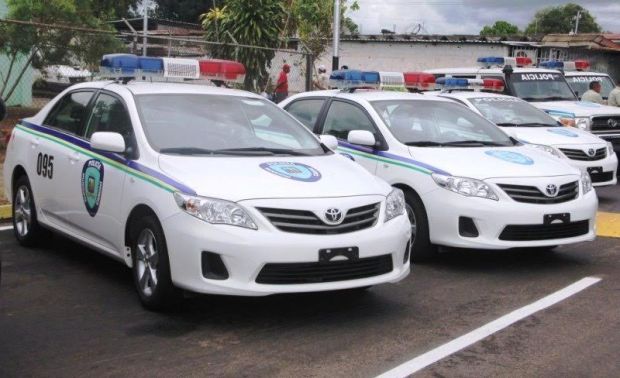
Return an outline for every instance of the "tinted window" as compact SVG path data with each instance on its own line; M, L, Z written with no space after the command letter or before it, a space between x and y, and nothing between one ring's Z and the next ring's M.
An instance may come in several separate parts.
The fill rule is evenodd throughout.
M587 75L583 76L574 76L566 77L567 81L573 90L580 96L584 93L589 90L589 83L592 81L597 81L601 82L602 87L600 95L605 99L609 98L608 97L610 92L614 89L614 85L612 81L609 77L605 76L590 76Z
M121 134L125 139L126 144L130 143L133 133L130 118L121 100L110 95L104 94L100 94L97 99L93 108L91 116L86 130L86 138L89 139L94 132L116 132Z
M480 112L484 117L500 126L522 126L533 127L542 126L546 127L561 126L551 116L529 104L515 97L482 97L478 98L470 98L469 100Z
M88 113L86 113L88 104L93 94L93 91L81 91L79 92L73 92L68 94L59 101L54 107L48 116L44 123L48 126L57 128L73 134L79 134L84 121Z
M312 131L324 103L324 99L308 99L306 100L299 100L292 103L285 109Z
M366 113L355 105L339 101L336 101L331 104L326 117L322 133L332 135L341 139L347 139L349 131L356 130L366 130L372 132L377 137L373 124Z
M268 101L261 99L232 96L221 96L202 94L164 94L160 95L140 95L135 97L143 128L152 147L161 153L207 155L246 155L250 156L278 154L301 155L314 155L325 154L318 141L313 135L284 111Z
M572 91L561 73L514 73L509 77L516 96L527 101L558 101L563 100L572 101L576 99Z

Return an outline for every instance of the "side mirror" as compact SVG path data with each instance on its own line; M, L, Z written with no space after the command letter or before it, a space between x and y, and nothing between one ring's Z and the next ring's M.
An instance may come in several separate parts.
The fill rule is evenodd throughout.
M320 141L331 150L336 150L338 146L338 141L336 137L332 135L320 135Z
M348 139L347 137L348 142L352 144L373 147L375 147L376 143L376 140L374 136L370 131L364 130L351 130L348 134Z
M0 98L0 121L4 120L4 119L6 115L6 107L4 102L3 99Z
M126 147L125 142L123 137L120 133L112 132L94 132L91 137L91 148L97 150L106 152L123 153L126 151Z

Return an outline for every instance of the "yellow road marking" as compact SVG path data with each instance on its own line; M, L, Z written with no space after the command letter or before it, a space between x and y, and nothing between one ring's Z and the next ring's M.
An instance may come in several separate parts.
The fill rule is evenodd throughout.
M607 237L615 237L620 238L620 213L598 212L597 215L597 235Z
M0 219L8 219L12 217L11 205L0 205Z

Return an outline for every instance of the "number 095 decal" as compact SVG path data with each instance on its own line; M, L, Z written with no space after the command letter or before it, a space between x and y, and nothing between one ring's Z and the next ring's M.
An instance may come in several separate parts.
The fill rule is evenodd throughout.
M37 175L45 177L51 179L53 178L53 169L54 165L53 164L54 156L45 154L39 153L37 159L37 165L36 169Z

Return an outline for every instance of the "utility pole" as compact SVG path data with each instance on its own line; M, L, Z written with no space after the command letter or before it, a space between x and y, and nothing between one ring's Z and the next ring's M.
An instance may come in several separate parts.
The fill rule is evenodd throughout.
M147 45L148 41L147 37L148 23L148 8L149 0L142 0L143 2L143 44L142 55L145 56L147 55Z
M339 50L340 28L340 0L334 0L334 10L333 33L333 52L332 67L332 71L338 70L339 66Z
M576 21L575 22L574 34L578 34L579 21L581 17L581 12L579 9L577 15L572 18Z

